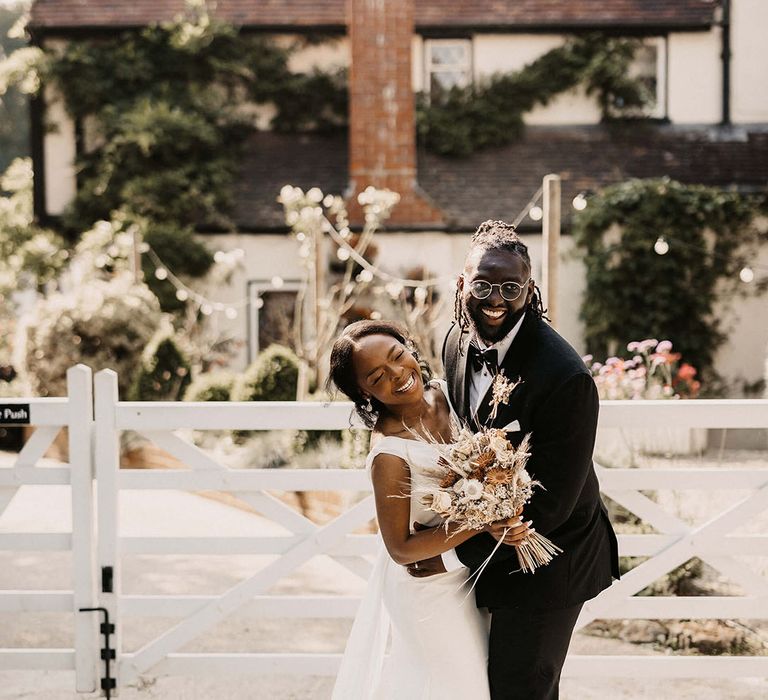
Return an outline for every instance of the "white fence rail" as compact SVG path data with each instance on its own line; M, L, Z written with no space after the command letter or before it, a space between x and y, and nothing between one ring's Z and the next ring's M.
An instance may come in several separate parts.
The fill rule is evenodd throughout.
M78 563L93 582L93 571L112 570L112 588L98 592L98 602L117 623L115 639L118 688L142 675L242 673L336 674L339 654L188 653L181 650L233 613L286 618L352 618L360 600L348 596L270 595L269 588L315 556L328 556L358 576L365 577L371 569L367 556L375 551L376 537L354 532L374 516L372 496L367 495L331 522L320 527L269 492L309 490L371 492L367 476L361 469L231 470L176 433L180 430L342 429L349 426L350 404L242 403L133 403L119 401L116 375L109 370L98 373L95 382L95 420L93 434L98 500L96 563L86 556L86 538L72 539L73 550L80 546ZM578 627L597 619L768 618L768 580L741 558L768 555L768 534L732 534L768 507L768 469L613 469L597 467L603 492L655 528L655 534L619 535L621 555L648 558L584 608ZM120 491L161 489L230 492L288 531L284 536L240 537L130 537L121 534ZM270 554L278 557L220 595L123 595L121 557L131 554ZM600 427L765 428L768 424L768 401L662 401L658 402L603 402ZM568 676L768 676L768 657L699 657L571 656L563 672ZM634 594L695 555L739 585L745 595L701 597L647 597ZM741 500L709 514L708 521L692 526L647 496L648 490L743 490ZM120 433L137 431L184 464L186 469L119 469ZM43 437L29 442L12 473L0 476L0 487L22 483L68 483L70 468L33 470L25 458L44 452ZM122 648L121 623L129 616L179 618L175 625L140 648L127 652ZM69 650L46 657L47 668L94 665L93 630L79 632L77 654ZM49 608L94 607L94 600L80 591L75 602L62 593L4 599L16 611L34 603ZM73 421L56 413L54 407L77 403L73 398L41 403L35 418L52 427ZM94 513L80 482L76 531L81 531ZM38 667L34 651L18 652L13 667ZM91 434L82 433L72 457L85 460ZM35 547L62 547L67 540L36 538ZM0 536L0 546L15 546L11 535ZM0 667L7 667L0 653Z
M56 534L34 532L0 533L0 549L20 551L71 551L73 576L70 590L48 590L0 591L0 611L21 613L46 612L71 613L74 633L74 647L70 649L0 649L0 669L19 669L74 670L76 674L76 689L80 692L94 692L97 688L99 649L97 622L92 613L79 613L80 608L90 608L96 606L96 589L94 577L94 551L92 478L93 474L91 450L93 422L92 381L90 369L82 365L70 368L67 374L68 398L3 399L2 403L16 411L27 412L26 424L36 427L11 467L0 469L0 516L6 510L22 486L68 485L71 491L72 533ZM68 430L69 462L65 466L41 468L37 464L63 428Z

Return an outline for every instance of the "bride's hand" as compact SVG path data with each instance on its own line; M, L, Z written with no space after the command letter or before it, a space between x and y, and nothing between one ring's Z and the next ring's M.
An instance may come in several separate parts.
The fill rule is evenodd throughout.
M519 515L514 517L503 520L497 521L485 526L484 531L492 535L497 541L501 541L506 545L515 546L521 544L530 533L535 532L535 528L531 527L532 521L523 521Z

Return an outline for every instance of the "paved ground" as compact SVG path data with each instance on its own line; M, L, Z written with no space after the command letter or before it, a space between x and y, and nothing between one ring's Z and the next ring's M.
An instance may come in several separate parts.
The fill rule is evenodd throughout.
M180 492L125 492L120 502L122 531L126 535L258 535L283 533L279 527L259 517L208 498ZM271 557L243 556L220 557L208 556L126 556L123 567L123 590L127 593L220 593L263 566ZM349 627L349 621L294 621L266 620L236 615L184 650L193 651L271 651L336 652L342 650ZM150 679L120 692L121 699L216 700L223 698L285 700L329 699L333 679L309 677L210 677ZM598 679L563 680L561 697L565 700L654 700L670 697L704 700L725 699L744 700L768 696L768 679L715 680ZM65 532L71 526L67 487L22 487L0 519L0 532ZM0 589L68 588L71 572L69 557L66 553L24 553L0 552ZM68 615L34 613L14 615L0 612L0 647L71 647ZM317 557L273 588L273 592L318 594L359 592L362 586L356 578L327 558ZM0 699L49 700L75 699L72 673L0 671ZM576 653L619 654L653 654L659 652L616 640L577 635L571 649ZM153 619L125 620L124 647L131 651L167 627L168 621Z

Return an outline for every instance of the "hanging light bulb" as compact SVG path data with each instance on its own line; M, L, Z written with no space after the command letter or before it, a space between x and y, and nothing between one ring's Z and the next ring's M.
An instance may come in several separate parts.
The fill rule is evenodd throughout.
M748 266L746 266L740 270L739 276L742 282L747 283L751 283L754 279L754 271Z
M186 301L189 297L189 295L187 291L183 289L178 289L176 292L176 298L180 301Z
M344 261L348 260L350 257L350 252L347 248L338 248L337 252L337 256L339 260Z
M363 283L367 283L372 281L374 277L373 273L367 269L363 269L357 276L357 280Z
M200 310L202 314L208 316L212 314L213 312L213 308L211 305L206 303L201 305Z
M669 245L663 236L659 236L654 245L654 251L659 255L665 255L669 250Z
M256 309L260 309L263 308L264 304L264 300L260 297L259 297L254 300L253 304Z
M284 284L284 280L279 276L274 276L271 280L271 282L272 286L276 289L278 289L282 288Z
M155 270L155 277L159 280L163 280L167 279L168 275L168 271L164 268L160 267Z
M540 206L536 205L531 208L528 213L530 218L534 221L540 221L543 217L543 210Z
M572 201L572 207L578 211L583 211L587 206L587 200L583 193L578 193Z
M238 313L236 309L232 307L228 307L225 311L225 315L228 319L233 320L237 318L238 314Z

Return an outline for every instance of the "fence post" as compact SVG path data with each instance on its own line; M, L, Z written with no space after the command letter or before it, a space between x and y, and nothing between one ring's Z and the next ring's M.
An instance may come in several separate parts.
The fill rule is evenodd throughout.
M92 371L84 365L79 364L67 370L68 412L68 453L70 468L72 523L72 558L73 574L75 667L77 692L93 692L97 689L99 648L97 620L93 614L77 612L82 608L94 608L97 599L95 586L93 464L92 446L93 432Z
M116 626L111 641L115 654L115 661L111 665L113 677L118 679L116 691L120 688L119 675L121 651L121 627L119 614L120 582L120 555L118 550L119 490L120 437L116 425L116 410L119 399L117 374L112 370L107 369L96 373L94 383L95 397L94 450L96 471L98 512L97 563L99 578L99 605L108 611L110 622Z
M554 329L558 327L559 316L558 307L558 286L560 246L561 214L561 186L560 175L550 174L544 177L543 184L543 217L542 240L542 276L541 289L544 295L544 303L548 310L548 316Z

